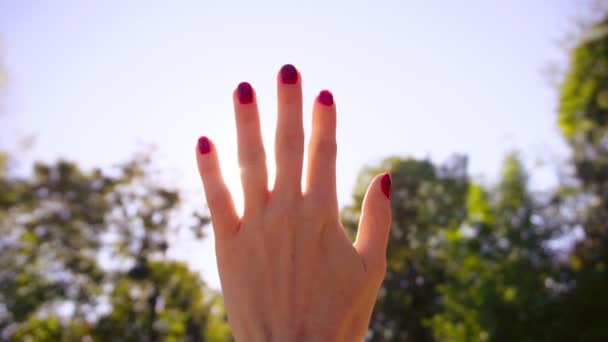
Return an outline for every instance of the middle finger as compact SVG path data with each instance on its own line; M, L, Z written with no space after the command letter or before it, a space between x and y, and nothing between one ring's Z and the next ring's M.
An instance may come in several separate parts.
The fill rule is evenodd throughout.
M304 145L304 135L302 113L302 101L301 78L296 68L289 64L281 68L278 78L278 114L275 141L276 175L274 190L291 197L301 195L301 183Z

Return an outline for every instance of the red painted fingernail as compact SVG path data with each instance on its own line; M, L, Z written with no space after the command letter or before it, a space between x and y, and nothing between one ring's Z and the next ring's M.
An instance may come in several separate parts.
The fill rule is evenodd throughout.
M382 177L381 182L381 187L382 191L386 196L386 197L390 199L391 191L391 177L390 173L387 173Z
M286 64L281 68L280 73L282 82L286 84L296 84L298 80L298 73L296 69L293 65L289 64Z
M210 152L211 150L211 148L209 140L206 136L201 136L198 140L198 148L200 153L202 154L206 154Z
M242 104L248 104L252 102L253 102L253 90L251 86L248 82L242 82L238 85L237 89L237 93L239 101Z
M327 90L322 90L319 95L318 98L320 103L321 103L324 105L329 106L333 105L334 102L332 93Z

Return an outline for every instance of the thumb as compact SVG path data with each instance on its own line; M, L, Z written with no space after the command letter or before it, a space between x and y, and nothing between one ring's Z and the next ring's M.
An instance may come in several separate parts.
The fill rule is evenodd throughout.
M361 217L356 240L354 244L355 248L363 259L365 265L367 270L373 272L378 271L384 274L386 261L386 250L391 224L391 175L388 173L375 177L369 186L363 202Z

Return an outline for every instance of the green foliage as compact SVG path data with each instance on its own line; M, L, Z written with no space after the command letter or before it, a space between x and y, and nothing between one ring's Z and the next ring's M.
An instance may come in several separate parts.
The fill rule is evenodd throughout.
M587 35L573 51L570 68L561 87L559 113L559 125L565 137L573 149L574 156L573 161L578 178L584 187L594 192L604 194L608 192L608 131L608 106L606 100L608 96L608 17L592 27Z
M16 330L12 334L11 339L15 341L50 342L62 341L62 342L86 340L87 336L90 336L89 327L87 323L78 319L65 320L58 316L55 315L42 318L32 317L26 322L18 326Z
M491 196L478 185L471 185L467 201L469 216L462 226L456 229L459 234L457 239L446 239L443 258L449 273L447 281L439 286L444 302L444 310L429 321L438 340L449 341L534 341L542 339L547 333L546 309L550 301L550 295L544 284L553 269L552 254L544 244L551 239L552 231L539 216L543 211L541 206L534 202L527 190L526 177L521 164L515 155L510 155L505 161L503 168L503 177Z
M432 341L432 331L423 323L441 310L440 297L436 286L443 283L445 278L445 269L443 263L439 258L442 230L448 227L457 227L465 217L465 199L468 182L466 171L467 160L463 157L456 157L444 166L435 166L429 161L419 161L411 159L390 158L383 161L379 168L366 168L361 172L353 198L353 205L344 209L342 215L345 226L352 234L356 229L356 224L360 214L365 188L373 176L381 172L390 171L392 175L393 193L392 191L393 222L388 250L388 270L375 308L370 327L373 341Z
M561 89L560 116L560 125L565 136L573 151L571 161L575 171L571 184L564 184L570 190L560 193L560 201L570 204L573 214L567 224L570 229L580 228L584 233L583 238L578 241L568 256L568 262L563 264L559 276L560 284L563 289L559 299L559 307L564 309L557 310L556 330L564 339L595 340L608 340L608 328L605 324L608 319L608 313L605 309L608 305L608 222L608 38L608 16L591 27L589 33L573 51L570 67Z
M75 163L60 161L54 164L37 163L31 176L23 177L13 176L5 167L0 180L0 328L0 338L10 340L55 341L73 341L86 337L101 341L117 340L136 341L227 341L230 337L219 298L184 264L167 260L168 234L183 228L178 218L180 211L180 196L176 190L160 186L149 169L149 158L145 155L138 156L108 173L101 170L83 171ZM198 233L209 219L197 213L198 222L194 228Z
M608 38L608 17L593 26L576 48L572 52L570 68L561 87L559 115L559 125L566 138L575 145L587 141L599 140L605 133L608 107L606 100L608 89L608 47L606 42Z
M517 155L510 155L505 160L501 181L488 191L481 185L468 182L465 157L456 157L445 165L437 166L428 161L393 158L385 160L379 169L367 168L362 171L359 184L368 183L372 176L380 172L391 171L393 178L393 225L389 242L387 274L372 317L370 341L503 341L527 341L538 340L548 333L553 295L544 284L555 271L554 256L546 245L554 236L556 231L553 219L547 218L547 204L536 201L527 189L527 177ZM355 203L342 212L347 229L353 231L360 212L364 186L357 186L354 196Z
M185 264L173 262L154 262L148 264L147 277L136 279L130 276L124 276L119 279L116 286L109 296L111 301L112 311L100 319L93 333L96 338L101 341L113 340L119 338L124 341L160 340L165 341L226 341L229 336L229 332L224 322L217 320L213 320L213 316L224 316L223 309L217 297L213 295L206 299L208 293L203 292L204 284L197 275L189 271Z

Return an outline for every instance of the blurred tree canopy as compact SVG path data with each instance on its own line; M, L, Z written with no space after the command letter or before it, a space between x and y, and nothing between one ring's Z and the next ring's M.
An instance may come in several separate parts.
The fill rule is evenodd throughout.
M510 155L504 161L502 178L497 186L487 190L477 184L470 184L467 197L467 218L458 228L445 230L442 260L448 274L446 282L438 287L442 296L443 310L428 322L438 340L463 341L537 341L545 338L550 321L546 321L548 305L551 301L550 294L545 285L553 271L554 253L546 246L556 231L545 205L536 202L527 187L527 177L521 163L516 155Z
M388 270L380 292L371 323L372 341L432 341L432 333L423 322L441 310L440 299L437 286L445 282L445 268L440 258L440 230L447 227L457 227L464 218L465 212L465 198L468 181L466 170L467 161L465 157L460 156L454 158L448 165L436 166L429 161L419 161L411 159L391 158L387 159L377 168L367 168L362 171L354 195L354 204L344 209L342 213L344 225L351 233L355 233L366 188L372 177L382 171L391 171L393 190L392 194L393 222L388 248Z
M204 282L183 263L168 260L165 253L168 247L168 234L184 227L177 219L180 201L179 192L158 185L149 169L149 158L142 153L108 173L98 169L89 172L81 170L75 163L60 161L53 164L36 163L32 176L18 177L4 169L0 180L0 340L67 341L86 339L105 341L116 340L135 341L226 341L229 336L222 305L217 294L205 287ZM195 226L200 229L209 220L199 215Z
M608 15L604 19L591 26L587 34L572 52L570 68L561 87L561 96L559 106L559 124L563 134L572 149L571 164L575 172L570 182L561 189L560 198L570 209L571 227L581 229L584 237L576 243L561 271L563 293L560 304L564 308L559 315L558 331L563 336L585 340L608 340L608 328L604 322L608 322L608 287ZM576 331L569 330L565 324L576 327Z

